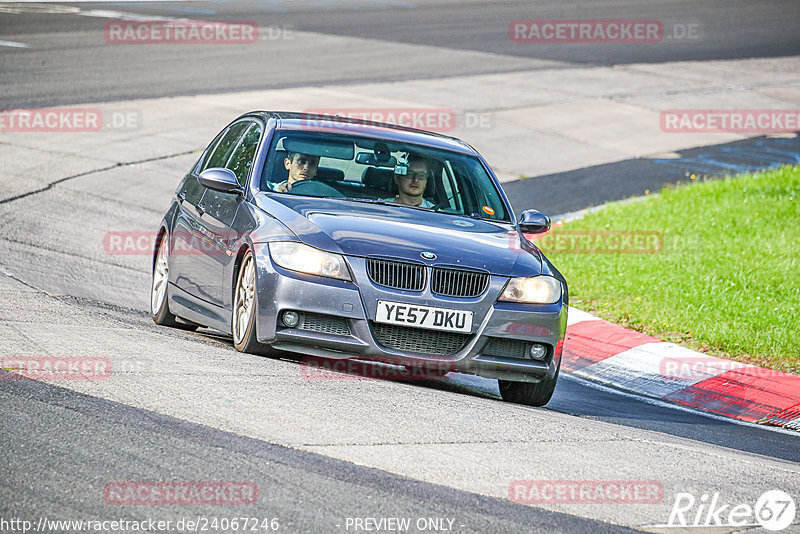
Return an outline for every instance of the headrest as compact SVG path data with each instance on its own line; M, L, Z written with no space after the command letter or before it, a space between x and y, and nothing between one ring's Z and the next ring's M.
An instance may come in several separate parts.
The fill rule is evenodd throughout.
M343 170L325 167L319 167L316 174L315 179L319 180L328 181L344 181L344 172Z
M394 173L393 169L386 169L369 166L364 171L362 177L362 181L365 186L390 191L394 184Z
M283 150L276 150L274 162L272 169L268 169L265 164L263 175L270 171L271 171L269 176L263 176L262 183L269 182L275 184L282 182L288 178L288 171L285 167L284 161L288 154L288 152Z

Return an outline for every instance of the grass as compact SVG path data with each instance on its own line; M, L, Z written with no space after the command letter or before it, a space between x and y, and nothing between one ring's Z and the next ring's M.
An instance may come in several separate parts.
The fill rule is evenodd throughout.
M800 165L747 175L674 186L639 201L614 203L581 219L554 228L552 235L540 242L543 250L568 280L572 305L627 327L710 354L800 375ZM578 253L565 251L564 244L554 241L559 232L585 234L588 229L593 238L608 242L605 231L622 234L654 230L661 239L661 248L657 253L633 254L607 253Z

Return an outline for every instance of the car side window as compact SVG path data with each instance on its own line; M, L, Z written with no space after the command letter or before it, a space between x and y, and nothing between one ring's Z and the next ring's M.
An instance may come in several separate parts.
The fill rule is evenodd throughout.
M182 191L184 195L184 202L191 204L196 206L200 201L206 189L203 185L200 184L195 176L189 175L186 180L184 187Z
M224 167L228 161L233 151L237 145L237 142L244 131L251 123L250 121L242 121L232 125L222 137L205 163L202 170L209 168Z
M449 212L463 214L462 200L462 196L459 190L458 184L454 179L452 166L449 160L443 167L442 176L442 186L444 197L441 201L442 203L442 210L448 210Z
M222 131L209 144L204 152L198 161L192 169L192 173L199 175L206 168L212 154L213 154L214 150L223 136L226 131Z
M244 187L252 163L261 137L262 129L260 124L253 122L242 137L237 146L231 155L226 165L229 170L233 171L240 185Z

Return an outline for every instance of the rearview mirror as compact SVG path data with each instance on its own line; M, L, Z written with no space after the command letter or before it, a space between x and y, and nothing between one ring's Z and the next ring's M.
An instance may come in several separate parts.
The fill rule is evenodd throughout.
M243 189L239 184L234 173L230 170L226 168L210 168L203 171L198 177L198 181L203 185L211 189L222 192L227 193L243 194Z
M393 156L390 155L382 157L379 155L367 152L359 152L356 156L356 163L366 165L379 167L394 168L397 164L397 159Z
M551 226L550 218L537 210L531 209L523 212L518 224L521 232L536 234L543 233L549 230Z

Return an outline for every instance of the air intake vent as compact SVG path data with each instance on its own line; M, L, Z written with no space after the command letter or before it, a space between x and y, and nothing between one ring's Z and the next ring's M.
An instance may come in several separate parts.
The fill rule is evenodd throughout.
M415 291L422 291L426 285L425 265L372 258L367 258L367 270L370 280L375 284L396 289Z
M372 329L376 339L381 345L402 351L441 356L455 354L470 340L471 334L456 333L376 323L372 323Z
M300 313L300 322L297 329L341 336L349 336L351 333L347 320L339 317L320 314L306 313Z
M437 267L433 269L431 289L433 293L445 296L458 297L475 297L481 295L487 288L489 281L489 274L484 272L444 268Z
M482 353L488 356L523 359L530 359L529 350L532 343L527 341L502 338L492 337Z

